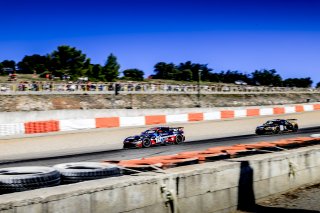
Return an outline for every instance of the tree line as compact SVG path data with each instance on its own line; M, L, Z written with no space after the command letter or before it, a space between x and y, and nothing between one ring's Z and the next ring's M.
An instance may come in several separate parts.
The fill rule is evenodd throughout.
M34 55L27 55L18 63L12 60L5 60L0 63L1 74L6 74L8 70L12 70L18 74L31 74L36 73L43 77L49 74L56 77L68 76L72 81L85 76L91 81L103 81L112 82L120 79L136 81L143 81L145 73L142 70L134 68L120 71L120 66L115 55L111 54L107 57L104 65L96 64L92 64L90 60L81 50L65 45L56 47L58 48L51 53L46 55L32 54ZM205 81L210 82L233 83L239 81L252 85L277 86L302 87L310 87L313 82L310 77L302 78L292 78L284 79L279 75L275 69L267 70L269 69L256 70L249 74L231 70L216 72L206 64L193 63L190 61L178 64L162 62L155 64L153 74L148 78L157 79L183 81ZM320 81L316 86L320 88Z

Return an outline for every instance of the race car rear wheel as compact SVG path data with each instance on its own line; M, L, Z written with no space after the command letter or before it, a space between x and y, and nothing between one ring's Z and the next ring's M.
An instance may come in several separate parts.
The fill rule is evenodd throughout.
M146 138L144 140L143 138L142 145L144 148L147 148L151 146L151 142L150 139Z
M183 136L181 135L177 135L176 137L175 144L179 144L179 143L183 142Z
M274 134L278 134L280 132L280 128L278 126L276 127L275 128L273 131Z
M293 128L293 132L297 132L298 130L298 125L294 125Z

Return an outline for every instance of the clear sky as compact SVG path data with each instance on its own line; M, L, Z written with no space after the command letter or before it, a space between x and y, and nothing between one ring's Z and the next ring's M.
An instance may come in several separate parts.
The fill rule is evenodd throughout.
M53 51L60 45L69 45L81 50L90 58L92 63L104 64L108 55L112 53L117 57L122 69L137 68L142 70L148 75L152 74L154 65L159 62L173 63L178 64L189 60L195 63L206 64L216 72L223 70L237 70L244 73L250 73L257 69L275 69L284 78L292 78L311 77L315 83L320 82L320 1L316 0L145 0L76 0L0 0L0 61L8 59L18 62L26 55L38 54L44 55Z

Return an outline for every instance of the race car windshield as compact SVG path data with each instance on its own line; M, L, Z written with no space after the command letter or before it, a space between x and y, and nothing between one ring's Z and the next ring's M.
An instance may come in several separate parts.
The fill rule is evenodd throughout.
M147 131L143 132L143 134L152 134L156 132L153 130L145 130Z
M272 125L273 123L273 121L268 121L264 124L267 125Z

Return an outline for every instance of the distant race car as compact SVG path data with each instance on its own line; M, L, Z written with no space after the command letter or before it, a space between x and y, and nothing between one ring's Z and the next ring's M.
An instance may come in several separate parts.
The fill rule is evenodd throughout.
M184 128L182 127L155 127L148 129L140 134L140 135L131 136L126 138L123 142L123 148L147 148L151 146L158 145L174 144L178 144L184 142L185 140L184 132Z
M255 129L256 134L260 135L263 134L275 134L287 132L297 132L299 127L298 128L297 119L274 119L272 120L268 120L267 122L260 126L256 127L256 131Z

